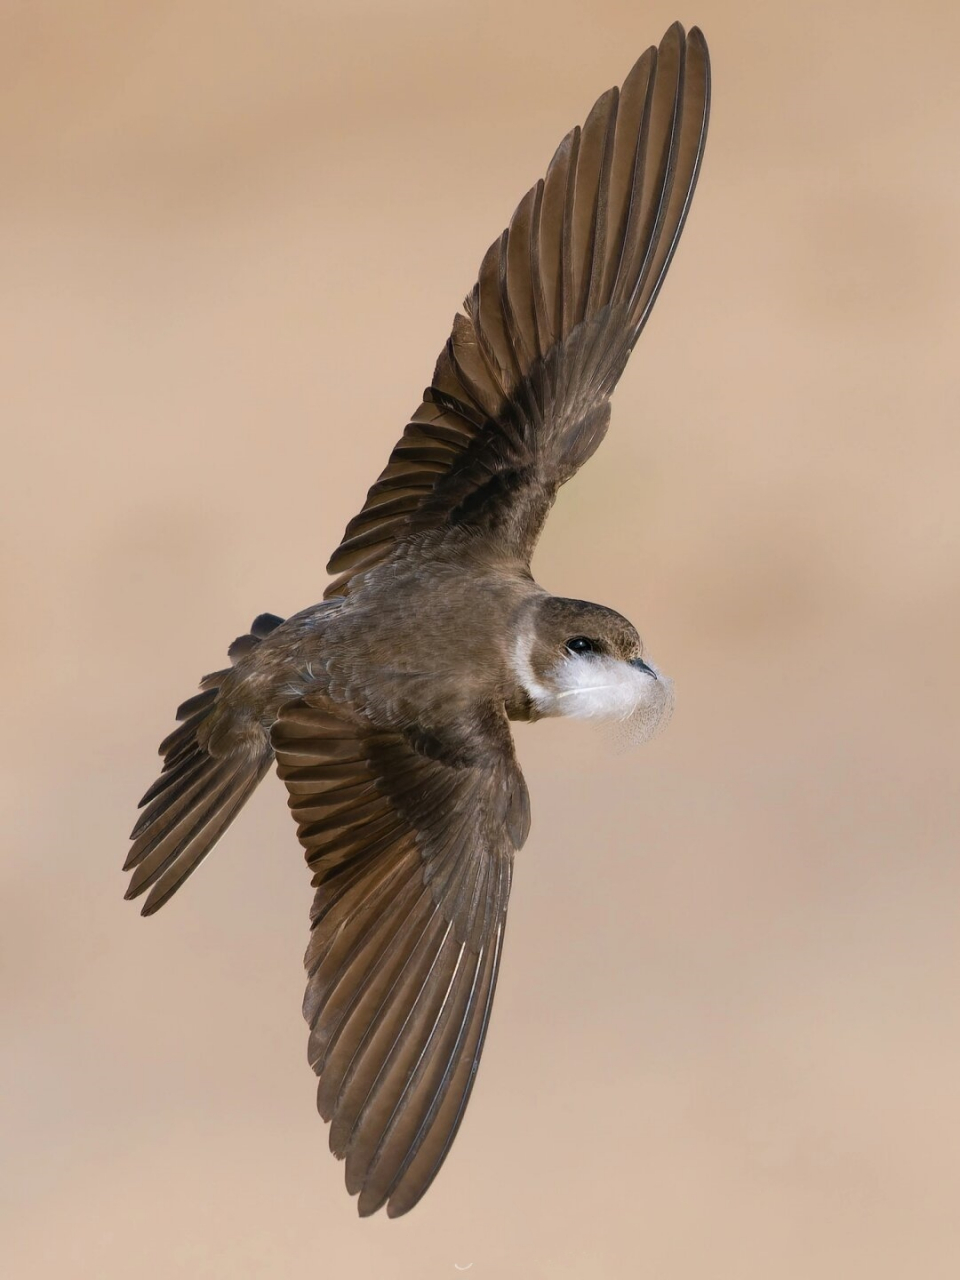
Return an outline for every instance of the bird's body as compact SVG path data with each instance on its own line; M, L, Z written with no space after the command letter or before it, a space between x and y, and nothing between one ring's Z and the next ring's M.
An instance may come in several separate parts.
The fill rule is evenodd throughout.
M387 1204L391 1216L411 1209L432 1181L458 1128L479 1061L497 975L514 858L529 830L529 803L508 723L561 714L629 720L642 737L662 723L670 703L668 685L645 660L632 624L605 607L551 596L531 577L530 557L558 489L594 451L608 428L610 395L651 308L679 236L699 169L708 113L709 67L704 39L675 26L562 143L544 179L528 192L503 236L491 247L417 412L328 566L338 576L323 601L285 620L264 614L230 648L232 667L209 676L177 714L182 724L161 744L165 770L145 797L127 866L134 869L127 896L148 892L144 913L156 911L202 861L276 757L316 886L304 1011L311 1028L309 1059L320 1077L318 1103L363 1214Z

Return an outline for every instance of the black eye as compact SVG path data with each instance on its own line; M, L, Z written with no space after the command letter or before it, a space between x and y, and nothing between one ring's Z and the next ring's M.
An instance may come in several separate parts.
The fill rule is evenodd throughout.
M566 650L574 655L593 654L599 654L601 650L599 642L586 636L575 636L567 641L565 645Z

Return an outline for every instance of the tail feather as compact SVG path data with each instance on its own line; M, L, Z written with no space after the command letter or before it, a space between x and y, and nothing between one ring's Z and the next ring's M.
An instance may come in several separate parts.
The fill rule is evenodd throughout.
M172 806L174 812L157 821L167 820L167 825L155 835L149 826L133 848L138 850L134 873L125 896L130 899L150 889L141 914L151 915L174 893L196 868L228 827L268 768L272 757L268 751L257 757L229 757L221 761L212 761L209 773L202 774L186 799Z
M164 774L145 795L144 800L149 802L132 830L130 838L136 842L130 851L124 864L124 871L141 863L147 851L142 845L140 838L149 828L154 829L154 834L159 834L158 823L167 817L173 818L190 798L187 793L195 788L196 784L214 768L216 762L195 746L190 754L173 771Z
M192 740L189 744L169 755L160 776L144 795L137 806L142 809L163 793L178 784L195 767L197 754L201 751L196 741ZM137 826L131 835L131 839L135 839L143 829L145 815L142 814ZM156 811L151 807L151 815Z
M196 732L207 719L215 703L219 689L210 691L213 695L207 708L191 715L162 741L158 750L165 759L165 769L171 761L175 763L186 755L196 744ZM178 721L184 718L178 714Z
M219 691L219 684L214 687L205 689L185 701L177 708L176 715L177 722L190 721L196 716L209 710L216 701ZM184 726L172 732L160 747L160 753L164 754L167 749L166 745L175 737L184 732ZM218 681L226 675L226 671L214 673ZM206 677L206 681L214 677Z
M139 802L143 810L130 836L133 842L123 869L133 871L125 897L130 899L149 891L141 914L151 914L163 905L200 864L236 816L271 764L274 755L266 738L259 747L246 741L222 753L209 750L211 734L203 732L216 709L222 685L230 669L211 673L201 683L201 692L186 700L177 710L178 726L159 745L164 764L161 775ZM234 662L250 652L283 621L275 615L262 614L253 622L250 635L239 637L229 649ZM217 741L224 741L223 728L217 725Z
M151 886L174 863L179 863L199 840L209 844L211 829L221 810L234 794L239 777L246 772L242 763L230 758L224 761L211 761L197 769L197 776L181 801L168 806L159 818L149 825L134 844L131 854L134 871L127 893L133 898Z

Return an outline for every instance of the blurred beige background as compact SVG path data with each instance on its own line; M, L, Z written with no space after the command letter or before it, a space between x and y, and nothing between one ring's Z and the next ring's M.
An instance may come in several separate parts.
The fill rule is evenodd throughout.
M958 425L959 10L952 3L725 3L510 2L7 0L0 10L0 348L3 732L0 1264L6 1277L455 1277L544 1280L956 1277L960 1268L960 795L960 431ZM477 1089L455 1150L429 1196L408 1219L358 1221L316 1113L299 1009L310 890L279 784L272 778L187 890L149 922L121 900L126 837L174 709L260 610L287 614L319 598L325 560L414 406L481 256L564 133L676 16L705 28L716 71L711 141L688 229L660 303L617 395L609 442L559 501L534 567L548 588L607 602L632 617L679 690L670 732L635 755L613 756L585 726L546 724L517 733L534 807L534 832L519 862L497 1007Z

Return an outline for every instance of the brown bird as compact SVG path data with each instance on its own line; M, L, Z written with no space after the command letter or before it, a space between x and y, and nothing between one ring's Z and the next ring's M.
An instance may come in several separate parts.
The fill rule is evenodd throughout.
M126 897L147 893L144 915L163 905L210 851L276 758L316 890L306 957L310 1063L319 1077L318 1106L361 1213L404 1214L421 1199L451 1148L478 1069L496 983L514 861L530 826L528 794L515 755L509 722L558 715L622 719L636 739L658 727L670 705L669 684L645 661L635 627L605 606L550 596L531 577L530 557L558 490L594 452L608 429L610 397L656 298L680 236L698 175L708 120L710 71L704 38L676 24L560 143L543 179L530 189L487 254L418 408L327 567L336 577L321 601L287 620L263 613L229 649L232 667L207 676L176 714L181 724L160 744L164 772L145 795L125 868L133 871Z

